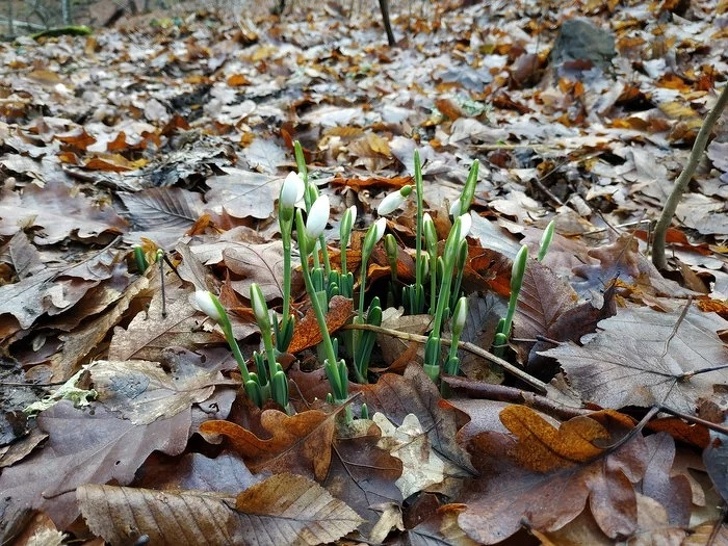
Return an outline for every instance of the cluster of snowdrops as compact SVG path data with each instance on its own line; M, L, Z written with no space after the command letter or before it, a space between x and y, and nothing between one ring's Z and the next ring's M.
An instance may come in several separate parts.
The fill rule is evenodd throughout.
M296 318L291 311L291 276L293 261L293 228L295 224L301 269L308 296L323 338L317 349L330 386L329 402L342 405L348 398L350 376L360 383L367 383L369 363L376 338L376 329L347 329L332 339L326 321L329 301L336 295L353 298L357 287L358 307L352 321L354 325L367 324L376 327L381 326L382 312L380 298L375 297L365 306L367 266L374 249L382 240L391 268L392 280L390 294L411 314L428 312L432 317L432 325L425 346L423 367L430 378L438 384L441 373L455 375L459 373L458 343L466 322L467 302L461 288L468 251L466 238L471 226L470 205L473 201L478 174L478 161L474 161L459 198L450 207L452 226L443 247L439 243L433 219L424 209L422 172L418 152L414 158L414 183L387 195L376 209L379 217L368 229L362 243L359 284L355 286L354 273L347 268L347 251L357 214L356 205L344 211L340 224L340 270L332 269L324 234L330 215L329 197L320 194L315 184L310 183L301 147L297 142L295 146L298 173L290 172L282 185L278 202L278 216L284 255L283 303L281 315L270 312L260 287L254 282L250 288L250 300L261 334L264 351L252 354L256 370L251 373L234 336L231 322L220 300L212 292L199 290L195 294L196 305L220 326L238 364L246 393L260 407L270 398L290 412L288 380L276 356L286 352L293 337ZM415 283L402 286L397 281L397 257L399 250L393 235L387 233L386 216L395 212L412 195L416 200ZM494 347L496 354L501 353L508 340L527 260L527 248L523 246L514 260L511 281L511 292L507 313L499 322ZM543 258L553 235L553 223L545 230L538 258ZM443 325L450 319L449 352L442 352Z

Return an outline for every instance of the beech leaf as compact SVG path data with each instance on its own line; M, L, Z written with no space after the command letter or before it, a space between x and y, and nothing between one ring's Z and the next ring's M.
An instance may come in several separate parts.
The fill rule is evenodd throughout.
M725 329L728 323L716 314L698 312L691 308L681 322L679 312L665 314L646 308L622 310L617 316L599 322L602 332L594 334L582 347L570 342L540 353L557 359L565 371L572 386L584 399L608 408L619 408L630 405L645 407L662 404L683 413L694 413L697 400L702 396L709 397L712 392L712 385L723 381L728 363L728 352L716 333L719 329ZM699 373L704 369L713 369L708 373Z
M283 473L273 476L239 494L235 505L239 515L243 543L264 546L304 545L313 546L335 542L342 537L354 531L363 521L352 509L343 502L334 498L322 487L315 482L303 476L293 474Z
M233 273L244 276L244 280L232 282L233 287L238 293L248 297L251 283L258 283L266 299L281 298L283 294L282 284L283 274L283 251L282 244L277 241L261 244L231 243L223 252L224 263Z
M507 407L500 412L500 419L509 430L518 436L519 441L512 453L524 467L539 472L546 472L581 462L587 462L602 453L603 449L594 445L594 440L605 439L609 437L607 430L598 422L588 417L576 417L564 423L557 429L536 412L527 407L513 405Z
M205 545L209 546L235 544L234 514L227 505L233 501L231 496L205 492L193 491L171 492L103 485L81 485L76 492L82 514L92 532L112 544L131 544L146 534L149 544L177 546L183 544Z
M136 192L116 192L126 208L124 215L130 222L135 230L142 231L148 231L177 229L180 235L196 221L203 207L201 195L181 188L172 187L168 188L151 188Z

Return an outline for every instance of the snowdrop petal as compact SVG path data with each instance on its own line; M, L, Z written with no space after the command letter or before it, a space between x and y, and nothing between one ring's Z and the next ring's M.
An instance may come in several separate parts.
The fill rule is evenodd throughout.
M296 203L302 199L305 188L305 184L298 174L294 172L290 172L284 181L281 189L280 198L280 206L290 208L294 207Z
M408 185L395 192L388 194L381 202L378 207L377 211L380 216L385 216L393 212L403 204L412 191L412 186Z
M459 216L461 222L460 229L460 240L464 240L470 231L472 224L472 220L470 215L471 214L467 213Z
M306 224L306 233L309 238L316 239L322 234L329 220L330 209L329 196L323 195L318 197L311 207Z
M217 322L220 322L221 316L217 306L214 300L215 296L211 292L198 289L195 293L195 302L198 308L208 316Z

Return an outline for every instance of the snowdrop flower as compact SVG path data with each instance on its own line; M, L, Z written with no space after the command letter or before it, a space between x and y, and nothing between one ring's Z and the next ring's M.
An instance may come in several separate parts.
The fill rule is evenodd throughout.
M295 172L290 172L287 176L282 185L279 199L281 208L292 209L303 197L305 189L305 184L299 175Z
M393 212L402 205L409 195L411 194L413 187L412 185L408 185L401 188L399 191L388 194L381 202L378 207L377 211L380 216L385 216Z
M221 305L215 296L209 291L197 289L195 293L195 302L198 308L208 316L217 322L221 322L222 316L220 309Z
M461 297L456 304L452 322L453 337L457 336L459 338L465 326L467 315L467 297Z
M437 234L434 222L428 212L423 215L423 220L422 225L425 239L428 249L436 249L437 241Z
M458 217L461 221L460 226L460 230L459 235L461 241L465 239L469 232L472 226L472 219L469 213L466 213Z
M323 232L328 222L330 213L330 205L328 196L324 195L318 197L312 205L307 218L305 230L308 237L312 239L317 239Z
M452 203L452 204L450 208L449 213L451 217L455 218L461 215L461 201L459 197Z
M347 241L352 230L357 217L357 205L353 205L346 209L346 210L342 216L342 219L340 225L340 235L342 239Z
M256 320L261 329L265 327L270 328L268 311L262 291L257 283L252 283L250 287L251 306L252 306Z

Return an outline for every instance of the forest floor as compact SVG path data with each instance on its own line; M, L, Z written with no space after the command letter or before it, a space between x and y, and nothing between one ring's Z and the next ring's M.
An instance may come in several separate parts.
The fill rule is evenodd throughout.
M659 271L650 263L650 231L728 74L728 1L494 1L480 4L397 2L391 6L396 46L388 47L377 5L295 2L278 17L265 5L228 4L191 10L188 4L122 20L89 36L21 37L0 49L0 543L89 544L329 544L728 544L721 509L728 494L725 445L728 314L728 132L720 121L668 233L670 271ZM357 217L347 256L356 279L355 298L329 297L326 327L350 365L346 344L360 289L382 301L383 316L365 385L350 381L347 406L326 403L330 387L317 348L323 341L294 255L292 307L297 323L289 348L276 356L289 381L289 411L269 400L259 409L241 390L241 374L220 327L200 310L194 293L208 290L220 297L251 370L261 338L250 297L255 282L271 310L281 314L285 272L277 203L285 177L296 169L293 141L301 142L310 184L329 199L331 215L324 233L333 270L341 269L340 227L343 211L355 206ZM416 198L386 216L386 231L395 238L391 261L380 243L362 270L362 244L383 197L415 182L415 150L422 160L423 206L434 222L440 256L455 219L449 215L476 161L479 168L467 215L459 291L468 304L457 375L443 376L439 389L422 370L423 347L436 305L413 314L401 300L402 288L416 282ZM514 261L524 245L530 251L507 346L496 347L496 328L508 305ZM545 227L553 221L556 233L545 257L536 261ZM139 245L151 267L137 265L132 245Z

